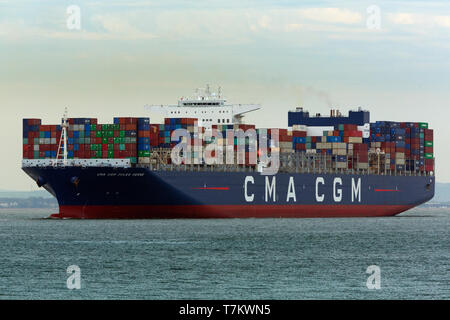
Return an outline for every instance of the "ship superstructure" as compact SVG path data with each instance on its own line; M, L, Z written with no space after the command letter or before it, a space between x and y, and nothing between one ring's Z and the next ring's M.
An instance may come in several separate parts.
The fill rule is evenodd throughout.
M242 123L243 116L247 113L258 110L262 107L258 104L228 104L222 93L220 86L217 92L212 92L208 84L205 89L196 89L196 94L191 97L184 97L180 98L177 105L147 105L146 109L154 113L162 115L166 118L198 118L198 126L209 128L213 125L238 124Z

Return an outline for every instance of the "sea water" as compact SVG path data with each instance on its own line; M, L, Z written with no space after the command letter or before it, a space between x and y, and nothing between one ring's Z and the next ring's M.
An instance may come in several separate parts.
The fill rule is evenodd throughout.
M51 212L43 210L0 210L0 299L450 299L450 209L417 208L395 217L377 218L281 219L129 220L63 220L45 219Z

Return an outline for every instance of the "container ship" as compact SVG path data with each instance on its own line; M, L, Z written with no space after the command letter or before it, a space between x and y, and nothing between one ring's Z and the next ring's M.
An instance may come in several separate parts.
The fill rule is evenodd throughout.
M211 93L208 87L193 97L179 99L178 104L171 106L146 106L148 110L164 114L164 123L152 123L149 117L116 117L111 124L101 124L94 118L67 118L66 114L59 125L44 125L40 119L23 119L23 155L22 168L37 184L52 194L58 200L59 212L50 216L56 218L130 219L135 218L280 218L321 217L362 217L393 216L430 200L434 195L435 177L433 143L433 131L426 122L370 121L370 112L358 108L344 116L337 110L331 110L329 115L312 114L300 107L287 113L288 128L257 128L253 125L243 123L244 114L260 109L259 105L228 104L221 94ZM173 134L181 129L186 134L180 137ZM275 173L267 169L273 164L277 164ZM206 150L210 151L210 162L206 156ZM182 146L181 151L175 151L177 147Z

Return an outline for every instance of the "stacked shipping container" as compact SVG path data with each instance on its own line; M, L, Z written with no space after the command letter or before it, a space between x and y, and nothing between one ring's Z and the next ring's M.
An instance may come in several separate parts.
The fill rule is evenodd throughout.
M370 124L370 138L363 138L363 133L355 124L339 124L334 126L334 130L324 130L322 136L308 136L308 127L304 125L294 125L288 129L278 129L279 139L278 146L272 144L270 140L274 129L256 129L257 142L261 134L267 136L267 145L257 145L258 150L277 151L283 153L302 152L306 154L324 154L335 169L369 169L422 172L434 171L433 130L428 129L428 123L378 121ZM182 128L191 133L192 159L200 159L203 148L212 141L204 141L205 128L198 128L198 132L194 132L197 118L166 118L163 124L151 124L149 118L114 118L113 124L98 124L97 119L83 118L70 118L68 122L68 157L81 159L106 158L130 158L132 163L149 164L152 150L158 148L173 148L180 141L171 141L172 131ZM49 159L56 158L61 132L61 125L42 125L40 119L23 119L23 159ZM219 152L223 152L225 160L227 130L242 130L255 129L255 125L236 124L232 125L213 125L211 129L219 131L223 138L218 142ZM233 136L234 163L237 163L237 150L245 150L245 166L252 162L249 156L251 150L248 139L241 140Z

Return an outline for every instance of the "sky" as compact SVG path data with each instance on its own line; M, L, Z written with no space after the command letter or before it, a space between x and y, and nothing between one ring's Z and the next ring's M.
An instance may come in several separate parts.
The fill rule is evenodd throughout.
M344 114L358 107L371 111L371 120L410 121L428 122L434 130L437 182L450 182L450 167L446 159L450 159L450 89L450 7L447 1L378 1L204 0L124 1L0 0L0 129L1 171L0 190L31 190L36 188L34 182L21 171L22 145L22 118L41 118L44 124L58 124L66 106L71 117L93 117L104 123L111 123L114 116L150 116L152 122L159 123L163 118L144 109L145 104L175 104L181 96L189 96L195 89L209 84L213 87L219 86L230 103L261 103L262 109L246 116L245 121L261 127L287 127L287 112L301 105L312 113L328 114L331 108L338 109ZM76 24L71 6L79 8L79 30Z

